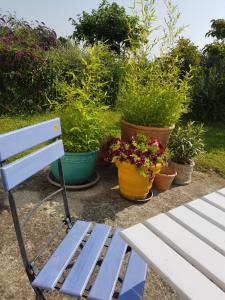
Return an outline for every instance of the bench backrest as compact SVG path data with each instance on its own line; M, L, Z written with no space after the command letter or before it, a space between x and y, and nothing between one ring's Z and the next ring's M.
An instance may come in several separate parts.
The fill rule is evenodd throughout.
M49 140L58 138L61 134L61 127L59 118L55 118L55 119L37 124L3 134L0 135L0 162L5 164L1 167L1 172L4 189L6 191L10 190L51 163L64 155L63 142L59 140L51 144L29 154L20 159L8 164L4 163L8 159L24 151Z
M71 219L68 204L61 160L61 158L64 154L63 142L60 138L61 132L60 118L56 118L54 119L3 134L0 135L0 166L2 181L4 189L8 194L9 202L22 259L30 281L34 280L34 275L38 272L36 268L35 262L42 254L63 226L67 225L67 229L71 227ZM62 223L53 233L44 246L35 255L32 260L29 261L24 241L22 229L23 227L41 204L57 194L61 192L64 206L65 216ZM20 222L12 189L56 160L58 161L58 168L61 188L46 197L36 204L28 213L22 222ZM41 144L47 142L47 145L41 145L42 147L28 154L24 154L22 158L9 162L7 160L16 155Z

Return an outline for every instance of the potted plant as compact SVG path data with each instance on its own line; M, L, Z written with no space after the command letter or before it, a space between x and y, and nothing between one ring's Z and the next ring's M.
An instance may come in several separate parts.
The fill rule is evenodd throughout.
M176 128L171 136L169 147L172 153L172 158L170 162L170 166L176 170L177 174L175 178L174 183L181 185L185 185L191 183L191 177L195 163L194 164L194 159L199 153L203 151L204 147L202 136L203 132L203 125L199 124L195 124L194 122L188 122L186 125L180 126Z
M103 112L92 103L86 104L78 100L72 102L61 112L60 116L62 128L62 137L65 150L65 154L62 160L62 164L66 185L75 185L87 183L93 175L95 170L97 153L100 143L105 132L106 125L101 115ZM57 162L53 162L51 169L53 176L58 180L59 178L57 164Z
M181 115L187 111L187 105L190 99L189 94L191 76L188 72L183 76L181 72L182 61L177 57L171 54L171 50L175 45L183 26L176 28L177 22L180 15L176 6L169 1L164 1L167 9L167 16L165 19L165 28L163 28L164 35L161 39L153 38L151 35L157 28L154 23L157 19L154 1L134 1L134 12L139 9L140 35L139 43L130 36L131 50L127 52L127 57L124 67L124 75L121 82L117 102L117 108L122 113L121 126L121 137L125 140L130 140L131 136L140 133L144 134L151 138L157 138L165 148L170 135ZM151 51L158 41L163 42L158 45L160 50L160 56L156 58Z
M188 74L181 79L179 64L175 59L169 63L166 59L160 59L145 63L139 60L130 60L126 67L125 75L121 84L117 102L117 108L122 113L121 128L121 135L123 140L129 140L131 136L140 133L144 134L151 138L157 138L164 147L166 147L171 132L182 114L187 111L187 105L189 101L189 80L190 78Z
M155 175L154 185L158 190L163 191L170 189L171 186L173 181L177 174L177 173L170 165L169 167L167 163L163 165L159 173Z
M102 75L105 72L103 62L108 50L106 46L102 45L95 45L85 50L85 54L80 59L83 65L82 72L78 75L72 71L67 72L65 81L57 82L58 93L64 101L56 102L56 111L60 116L62 128L62 137L66 153L62 160L62 164L64 172L66 185L80 185L89 181L94 173L96 164L96 158L101 142L108 133L107 124L104 118L104 112L109 108L102 103L106 96L105 87L107 82L102 79ZM58 173L55 161L51 167L53 176L58 179Z
M162 159L163 159L164 147L156 140L148 140L147 136L141 135L137 135L135 139L133 138L129 141L124 141L119 138L112 139L109 151L109 155L108 159L113 162L114 162L118 169L119 186L121 194L126 198L130 200L142 200L146 198L152 186L153 181L156 173L160 171Z

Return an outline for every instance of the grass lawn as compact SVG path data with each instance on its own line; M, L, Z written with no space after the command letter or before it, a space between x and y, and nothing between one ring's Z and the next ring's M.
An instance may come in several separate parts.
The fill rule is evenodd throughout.
M205 126L205 132L204 136L205 140L205 153L200 155L199 156L197 160L197 164L200 168L213 170L217 172L224 177L225 177L225 125L223 124L214 124L216 125Z
M205 126L205 132L204 136L205 142L205 153L200 155L197 160L197 166L202 170L206 169L213 170L217 172L225 178L225 124L215 124L215 125ZM0 133L2 133L19 128L40 122L46 120L56 117L53 113L49 114L45 114L30 116L24 116L2 117L0 119ZM116 112L106 112L104 117L110 125L113 134L118 135L119 133L119 126L120 114Z

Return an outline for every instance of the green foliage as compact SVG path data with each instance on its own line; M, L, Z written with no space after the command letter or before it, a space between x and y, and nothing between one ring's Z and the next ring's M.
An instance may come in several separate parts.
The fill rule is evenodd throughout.
M205 34L207 35L205 36L211 37L209 36L214 37L218 40L224 40L225 38L225 20L223 19L214 19L212 20L211 21L211 30Z
M123 79L118 97L117 106L118 110L120 110L125 121L135 124L144 126L165 127L171 126L177 122L182 114L187 111L187 105L189 102L189 85L190 77L188 73L180 80L180 70L178 61L174 60L169 63L166 60L162 59L146 64L142 64L131 61L127 64L126 73Z
M175 46L180 37L181 34L185 27L184 25L180 26L179 27L178 22L181 16L181 12L179 11L178 6L174 4L173 0L164 0L165 8L166 6L167 15L164 20L165 21L165 25L163 28L164 35L162 39L161 52L165 54L169 53Z
M181 62L181 73L182 75L186 73L186 72L190 72L191 68L194 68L200 65L201 61L201 55L199 51L197 46L196 46L192 43L190 39L182 38L180 38L177 43L175 47L176 48L173 48L170 54L173 57L178 57Z
M60 116L62 127L63 134L62 135L65 151L72 152L81 152L96 151L99 149L100 143L103 138L106 131L106 124L102 117L103 110L97 109L94 103L84 104L82 101L78 100L77 101L73 101L61 112Z
M193 80L193 100L190 106L191 110L191 117L195 120L207 122L224 121L225 115L225 76L224 72L219 72L217 67L214 66L209 68L206 67L202 67L196 70Z
M186 73L183 77L180 76L181 72L180 70L181 66L177 56L172 56L164 55L162 51L169 50L179 35L181 28L176 29L175 26L179 16L177 9L170 0L164 0L168 10L168 17L166 20L167 32L166 29L163 39L163 47L160 58L149 61L149 55L152 48L146 41L151 33L155 30L154 23L156 18L153 0L144 0L140 1L135 1L136 5L141 8L140 15L140 20L143 30L141 34L140 48L133 47L131 52L127 54L127 59L125 64L124 73L121 83L117 101L117 109L122 112L122 117L126 121L137 125L159 127L167 127L175 124L183 113L187 112L187 107L190 100L189 95L189 90L190 74Z
M77 21L70 17L72 24L75 28L74 32L72 36L75 39L79 41L85 41L87 44L92 45L99 42L103 42L109 45L111 49L117 53L121 53L121 50L132 47L131 46L129 37L131 36L133 41L134 39L137 45L138 44L141 27L140 26L138 17L134 16L130 16L126 14L124 7L120 6L115 2L113 2L110 4L105 0L103 0L100 4L97 10L92 10L91 14L84 11Z
M94 45L91 47L86 49L86 54L80 57L82 65L82 72L79 77L75 73L71 72L67 72L67 81L70 85L69 89L71 93L70 101L72 101L72 97L75 101L80 99L83 102L87 104L91 102L91 103L95 103L96 106L101 106L107 96L107 91L106 93L105 88L108 83L104 78L106 78L109 71L105 68L104 63L104 59L108 54L108 50L107 46L102 44L103 45Z
M225 30L224 24L220 22L222 20L213 20L212 25L212 30L208 34L216 37L222 41L216 41L211 44L209 44L204 47L203 56L202 60L201 65L196 71L193 78L193 90L192 95L193 101L191 105L191 117L196 120L203 121L207 122L224 121L225 115L225 75L224 71L225 67L225 45L224 41L217 31L217 24L221 25L218 29L221 35L223 25Z
M200 153L202 152L204 148L203 139L203 125L198 124L194 124L194 122L190 122L185 125L181 126L177 126L170 137L169 148L172 154L172 160L173 160L178 163L185 164L190 164L193 159Z
M103 71L102 66L102 59L107 51L107 47L103 45L95 45L87 50L87 58L82 57L83 70L81 79L71 71L67 73L67 81L61 82L58 83L58 88L61 95L65 100L61 105L59 102L51 102L55 106L60 115L62 124L64 145L65 145L65 150L71 152L80 152L95 151L99 148L100 142L108 132L107 131L106 121L103 119L102 114L109 108L102 103L106 96L104 89L107 83L107 82L101 80Z
M102 59L102 76L101 81L106 82L108 82L107 83L104 88L105 93L106 91L106 96L103 102L108 105L112 108L115 108L117 96L118 96L120 82L124 75L124 62L123 58L118 55L114 52L110 51L107 51Z
M93 51L98 55L97 68L98 79L95 80L100 83L105 82L100 101L114 106L115 99L117 95L120 77L122 73L122 59L112 52L108 51L107 46L101 45L93 47L91 52L90 48L86 48L81 51L78 46L69 40L58 40L55 44L50 44L51 39L47 44L46 40L47 28L43 25L43 30L36 30L36 27L22 20L18 20L12 17L8 17L10 21L0 20L0 95L1 99L0 108L0 114L33 113L47 111L53 108L52 103L57 101L61 104L65 101L61 88L64 81L70 84L71 80L75 75L78 87L80 85L80 93L84 87L86 79L86 69L91 66L86 63L93 60L92 67L93 69L95 59ZM90 87L95 94L96 83ZM49 28L49 35L53 32ZM96 73L95 67L92 72Z

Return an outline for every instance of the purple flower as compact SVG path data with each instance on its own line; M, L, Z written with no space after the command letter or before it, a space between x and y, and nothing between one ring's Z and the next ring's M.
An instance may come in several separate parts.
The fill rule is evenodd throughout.
M151 178L152 174L151 167L157 164L162 158L163 153L165 149L162 146L156 139L148 141L145 136L139 136L139 134L135 140L134 136L130 141L124 141L118 138L112 138L109 146L108 161L114 161L116 160L129 162L131 164L135 165L138 169L143 168L145 175Z
M25 55L24 51L19 51L15 54L17 55L15 56L18 61L20 61Z

